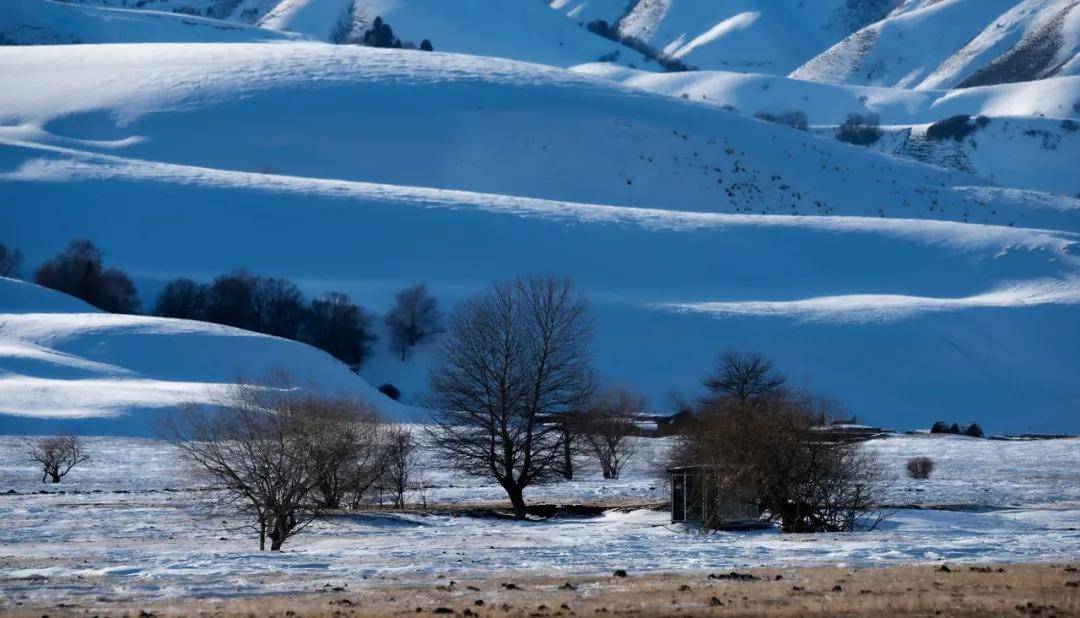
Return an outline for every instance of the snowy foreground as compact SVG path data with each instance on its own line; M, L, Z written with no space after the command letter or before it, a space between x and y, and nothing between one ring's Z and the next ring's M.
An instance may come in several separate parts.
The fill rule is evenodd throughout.
M695 534L670 525L666 510L611 510L598 517L572 517L526 522L454 515L387 512L332 518L287 544L283 553L258 553L251 535L209 507L209 496L161 443L139 439L95 438L89 441L94 460L71 474L60 487L40 485L34 469L21 462L20 438L0 437L0 518L9 524L0 528L0 607L19 601L89 597L101 599L300 592L344 585L354 589L381 582L508 574L594 574L622 568L637 572L722 569L755 566L843 565L868 566L928 562L1016 562L1074 560L1080 550L1080 439L1009 443L950 437L908 436L870 442L890 480L888 502L895 506L893 515L877 532L852 534L782 535L774 532ZM615 502L641 505L664 498L666 489L655 472L667 443L651 439L623 480L603 482L595 470L583 470L584 480L538 488L526 496L534 502ZM458 480L438 469L426 477L428 503L469 503L499 499L498 487ZM931 481L912 481L901 475L904 460L914 455L932 455L938 466Z

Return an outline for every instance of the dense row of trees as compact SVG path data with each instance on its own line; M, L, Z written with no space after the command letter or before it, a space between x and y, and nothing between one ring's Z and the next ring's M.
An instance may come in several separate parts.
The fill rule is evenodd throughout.
M370 356L375 340L374 317L343 293L329 292L308 302L297 285L284 278L258 276L242 269L217 277L207 285L184 277L169 281L158 294L152 313L157 316L205 321L304 342L328 352L355 370ZM64 251L39 266L34 273L35 283L79 298L102 310L115 313L138 313L141 303L130 278L122 270L104 265L104 253L89 241L74 239ZM389 346L404 361L414 347L428 341L442 331L442 318L437 302L424 285L416 285L401 291L384 319L389 335ZM0 244L0 276L19 277L23 260L22 253Z
M324 350L356 370L371 355L376 336L374 330L374 317L343 293L329 292L307 303L297 285L283 278L256 276L242 269L216 278L209 285L182 278L171 281L160 292L155 307L155 315L207 321L304 342ZM395 304L385 317L391 347L404 361L412 348L427 341L441 331L442 318L435 299L422 284L402 290L397 296Z

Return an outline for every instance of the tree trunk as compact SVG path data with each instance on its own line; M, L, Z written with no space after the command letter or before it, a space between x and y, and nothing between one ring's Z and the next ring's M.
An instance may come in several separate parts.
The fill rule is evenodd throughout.
M259 551L265 551L266 529L266 525L264 520L259 522Z
M574 476L573 463L573 451L569 434L565 434L563 442L563 451L564 460L563 473L564 479L568 481L573 480Z
M526 505L523 496L523 492L522 488L514 487L505 487L507 493L513 507L515 518L521 520L525 519L527 514Z
M51 477L51 482L54 483L58 483L61 481L61 477L59 473L57 472L52 472L50 473Z

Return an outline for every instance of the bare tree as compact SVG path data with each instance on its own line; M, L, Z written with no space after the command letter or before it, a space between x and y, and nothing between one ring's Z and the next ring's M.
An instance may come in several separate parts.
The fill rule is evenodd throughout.
M437 307L437 300L430 295L423 283L403 290L396 295L395 306L385 315L385 322L389 329L392 348L399 352L402 361L406 360L408 350L442 332L441 315Z
M617 479L624 465L637 451L638 443L632 439L638 421L646 408L645 398L621 387L614 387L604 392L590 405L581 419L580 431L592 451L598 459L605 479Z
M41 438L29 443L26 452L30 460L41 465L43 473L42 484L50 478L52 483L57 483L77 465L89 459L84 443L77 435L66 435Z
M728 350L721 355L716 373L706 378L703 383L711 392L724 397L732 397L742 402L767 394L783 386L786 380L784 376L776 373L770 360L759 354L742 354Z
M222 493L224 502L252 519L252 527L258 534L261 551L269 538L271 550L279 550L285 541L305 529L325 509L325 498L320 489L327 481L330 466L340 463L336 452L329 454L330 447L337 444L336 432L341 432L353 416L365 414L366 409L358 404L345 410L343 400L322 398L296 390L283 378L273 378L268 385L239 384L211 411L193 405L165 421L162 434Z
M0 277L19 278L21 268L23 261L23 254L17 249L9 249L4 245L0 243Z
M528 277L497 284L464 303L453 315L439 357L430 374L430 408L434 410L430 442L448 465L468 474L486 477L498 482L507 493L517 518L527 516L523 492L528 486L557 478L561 470L560 460L563 450L563 433L558 416L580 408L591 390L591 373L588 347L591 329L585 301L570 280L551 277Z
M390 492L395 508L402 508L405 504L405 496L412 483L413 472L416 465L416 443L411 430L405 426L392 429L388 432L386 444L387 456L383 479L384 487Z

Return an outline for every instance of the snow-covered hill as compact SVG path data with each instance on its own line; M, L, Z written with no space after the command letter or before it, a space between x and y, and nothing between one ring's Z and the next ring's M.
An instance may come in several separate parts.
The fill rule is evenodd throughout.
M72 297L24 282L0 277L0 434L72 430L94 433L147 435L160 412L173 410L189 402L214 402L238 379L259 380L283 369L298 385L353 396L370 402L390 418L412 419L412 411L386 398L328 354L299 343L222 326L193 321L102 313Z
M849 114L877 114L887 134L871 148L882 152L973 173L996 185L1053 192L1068 196L1080 196L1080 176L1075 170L1080 151L1080 77L1064 77L1019 84L1008 84L943 91L826 84L770 75L713 71L657 73L598 63L573 67L576 72L602 77L642 89L710 104L751 117L764 115L781 116L794 112L802 113L814 132L829 140ZM962 139L925 139L928 125L956 115L985 116L991 120Z
M704 104L680 101L557 69L473 56L292 43L268 45L100 45L71 52L60 45L5 49L1 76L22 83L26 90L0 92L0 108L8 119L0 129L0 139L41 143L141 159L238 171L264 171L284 175L366 181L590 203L703 212L860 215L969 221L1080 230L1080 201L997 191L975 176L871 154L862 149L725 112Z
M446 308L493 280L534 272L570 274L591 298L597 322L595 349L601 378L640 387L659 411L668 407L672 388L691 395L722 348L756 349L773 357L794 380L841 400L863 420L897 426L924 426L939 418L976 418L991 430L1076 430L1079 392L1073 373L1080 362L1080 290L1076 199L988 187L973 176L902 161L718 109L555 69L479 57L308 44L258 45L115 45L2 49L3 76L29 86L17 94L0 90L0 242L21 247L31 265L55 253L74 237L91 238L146 291L177 275L204 277L240 266L296 280L309 294L337 288L379 312L404 285L426 281ZM422 388L426 354L403 365L379 358L361 371L371 384L394 380L412 397Z
M1061 75L1080 74L1080 0L907 0L887 18L859 30L793 72L792 77L817 81L916 88L950 88L1032 80Z
M550 0L551 6L583 25L600 18L617 29L619 34L640 40L669 56L697 68L784 74L790 72L861 27L885 16L894 4L894 0L864 0L857 2L846 0L748 0L708 1L689 0Z
M231 23L184 14L139 10L117 9L46 0L5 0L0 16L0 45L30 45L94 43L153 42L221 42L286 40L293 37L282 33L236 23Z

